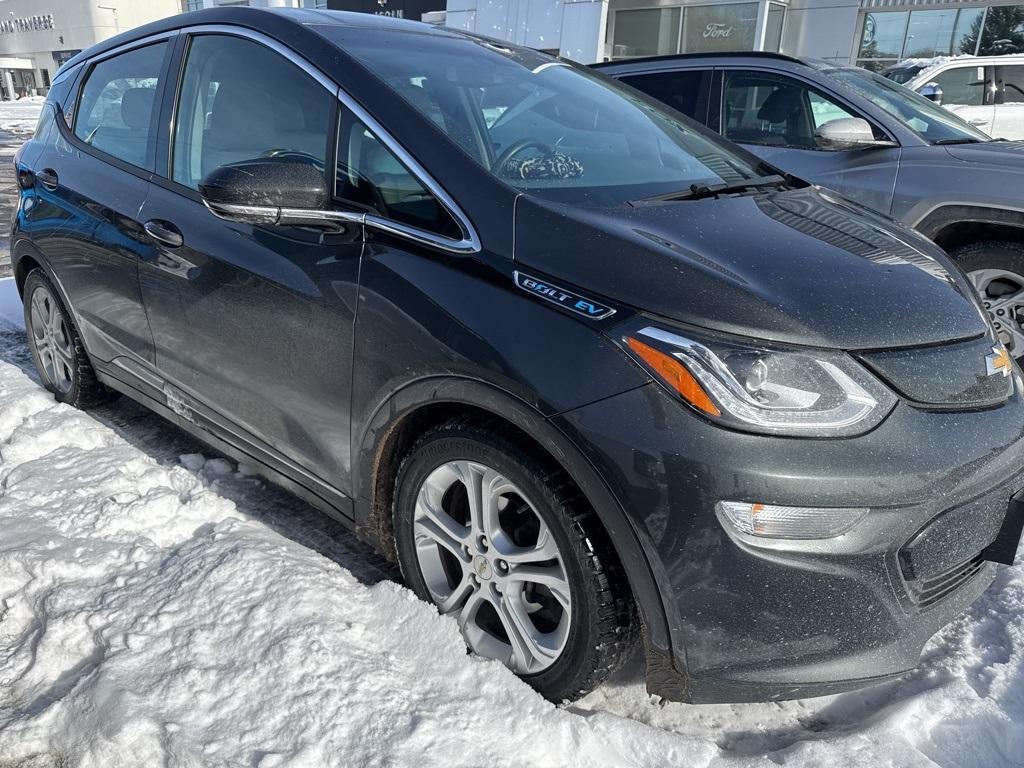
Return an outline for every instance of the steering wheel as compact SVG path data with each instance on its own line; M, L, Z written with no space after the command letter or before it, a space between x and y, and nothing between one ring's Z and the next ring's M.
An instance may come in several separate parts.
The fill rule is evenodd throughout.
M495 162L494 167L499 174L502 174L508 162L519 153L529 148L536 148L546 155L550 155L555 152L549 145L537 139L529 138L524 138L514 142L505 149L498 157Z
M325 161L310 154L302 151L283 148L276 148L261 152L260 158L277 158L293 160L302 160L311 162L318 168L323 169Z

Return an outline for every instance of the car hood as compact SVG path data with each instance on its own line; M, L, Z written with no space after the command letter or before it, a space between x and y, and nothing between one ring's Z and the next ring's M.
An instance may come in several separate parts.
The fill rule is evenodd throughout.
M1003 141L1002 140L975 144L948 145L945 150L954 158L962 162L985 163L998 166L1004 169L1012 169L1024 172L1024 141Z
M573 207L523 195L517 203L515 261L520 268L604 299L703 328L775 341L842 349L876 349L930 344L979 336L988 330L982 310L964 276L937 247L910 230L818 187L765 194L627 205L610 208Z

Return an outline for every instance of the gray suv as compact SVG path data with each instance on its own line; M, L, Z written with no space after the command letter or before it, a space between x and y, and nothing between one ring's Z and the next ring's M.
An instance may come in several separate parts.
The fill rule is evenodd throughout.
M855 201L900 220L938 243L958 261L981 294L998 332L1015 357L1024 359L1024 143L994 140L931 101L879 75L861 69L767 53L719 55L682 55L596 64L603 73L619 79L710 127L785 172L839 192ZM941 322L939 318L922 318L922 322Z

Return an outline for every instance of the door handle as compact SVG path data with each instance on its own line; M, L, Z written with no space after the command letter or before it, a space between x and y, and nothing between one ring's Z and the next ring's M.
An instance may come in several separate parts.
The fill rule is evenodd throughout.
M151 237L167 247L176 248L181 246L184 242L182 234L175 225L167 221L155 220L149 220L143 224L145 230Z
M59 178L57 172L51 168L45 168L35 174L36 178L43 187L50 191L54 191L58 188Z

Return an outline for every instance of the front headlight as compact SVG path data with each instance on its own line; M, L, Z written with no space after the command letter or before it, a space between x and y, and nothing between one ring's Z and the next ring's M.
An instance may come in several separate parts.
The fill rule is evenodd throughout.
M749 346L732 341L706 340L697 341L656 327L646 327L621 339L628 350L686 403L721 425L751 432L810 437L839 437L863 434L879 424L896 404L895 395L846 353L820 350L797 350L758 344Z

